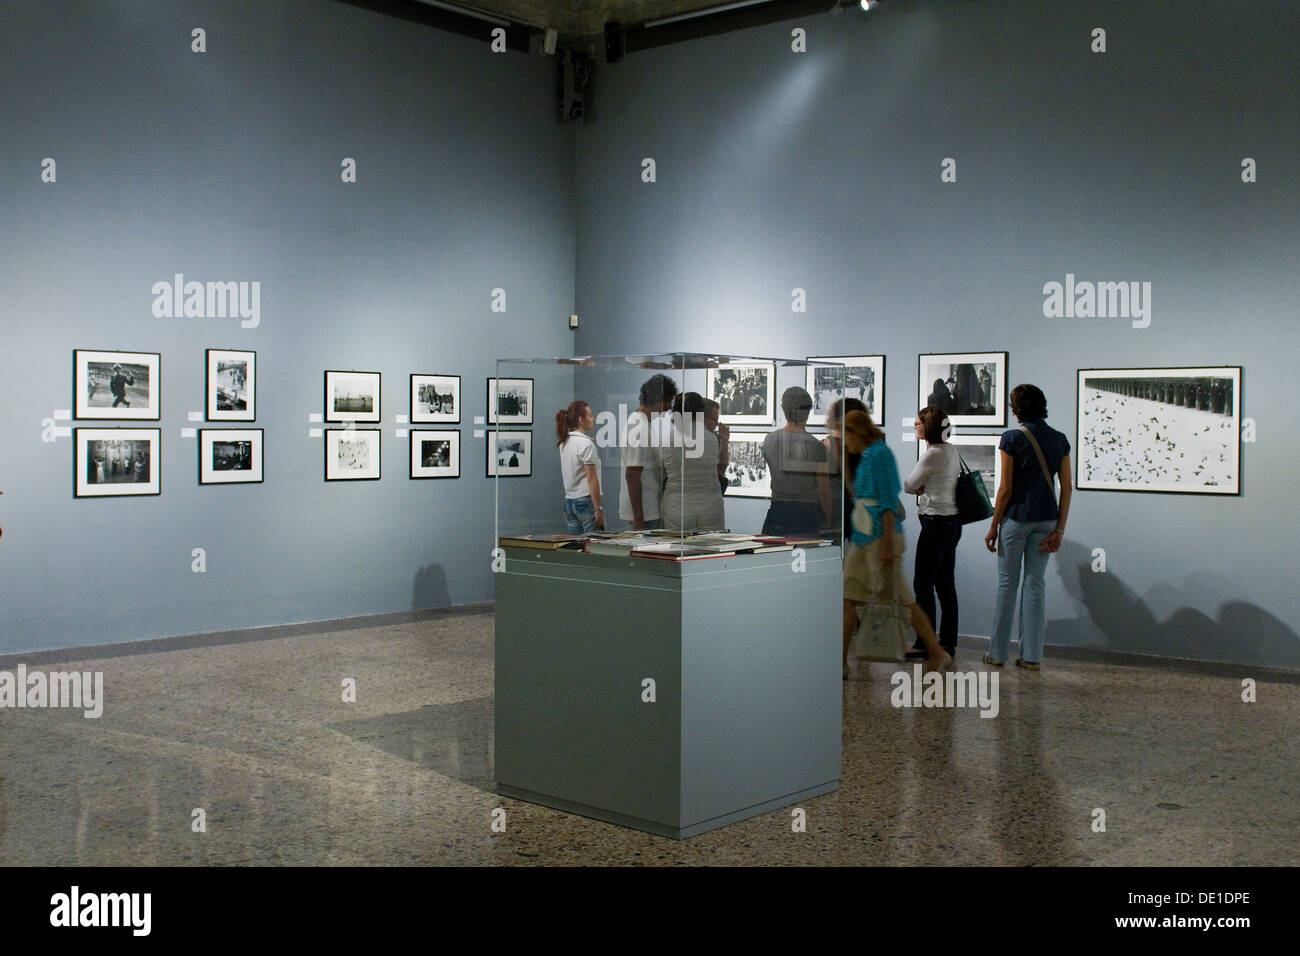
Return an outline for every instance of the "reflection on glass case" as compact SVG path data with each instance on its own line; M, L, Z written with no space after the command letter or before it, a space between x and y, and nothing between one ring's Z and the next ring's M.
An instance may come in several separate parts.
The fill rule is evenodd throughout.
M845 387L845 367L837 361L672 353L653 355L498 361L494 382L527 383L531 433L527 469L501 465L489 454L489 476L528 479L497 483L497 532L501 545L675 561L841 544L843 451L836 417ZM821 412L816 436L807 428L816 404L805 385L816 380ZM518 437L503 429L489 437Z

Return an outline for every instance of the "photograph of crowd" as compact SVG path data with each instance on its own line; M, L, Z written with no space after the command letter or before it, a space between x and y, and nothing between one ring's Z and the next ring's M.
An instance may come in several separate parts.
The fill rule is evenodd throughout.
M813 398L813 407L808 420L808 425L824 425L828 409L840 397L840 385L843 384L843 395L863 402L874 422L883 425L884 383L884 355L870 355L866 356L824 356L808 357L809 362L837 362L845 368L810 366L807 371L805 387Z
M381 433L379 429L331 429L325 431L325 480L376 480L380 478L380 439Z
M763 455L763 443L766 433L739 433L732 431L729 442L729 460L724 476L727 481L726 495L738 497L771 498L771 477L767 461Z
M74 434L76 480L73 494L78 497L153 495L160 493L157 469L160 429L76 428Z
M721 422L732 425L774 425L774 389L775 371L772 363L733 363L721 367L708 369L706 377L706 392L721 408Z

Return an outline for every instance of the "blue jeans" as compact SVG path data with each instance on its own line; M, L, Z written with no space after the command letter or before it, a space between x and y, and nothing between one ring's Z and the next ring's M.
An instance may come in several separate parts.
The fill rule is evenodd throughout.
M1040 662L1042 658L1046 618L1045 599L1045 572L1050 555L1038 551L1040 543L1056 528L1056 519L1026 523L1005 518L1000 528L998 558L998 590L996 599L992 634L988 654L996 660L1005 660L1007 656L1018 589L1021 589L1018 625L1019 656L1027 662ZM1020 586L1022 562L1024 570L1023 590Z
M567 529L570 534L580 534L595 530L596 524L595 510L590 495L575 499L565 499L564 507Z

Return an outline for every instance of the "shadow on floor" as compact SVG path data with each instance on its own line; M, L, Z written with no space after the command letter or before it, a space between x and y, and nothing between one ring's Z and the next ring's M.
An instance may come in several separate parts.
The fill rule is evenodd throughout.
M491 748L494 711L492 696L447 704L427 705L413 711L334 723L328 726L340 733L435 772L488 792L495 792L495 779Z

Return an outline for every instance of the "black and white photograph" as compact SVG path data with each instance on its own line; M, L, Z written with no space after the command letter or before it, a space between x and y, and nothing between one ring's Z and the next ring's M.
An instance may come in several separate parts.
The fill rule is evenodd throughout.
M410 379L411 394L410 411L410 423L415 424L441 423L454 424L460 423L460 376L431 374L411 374Z
M947 412L953 425L974 426L1006 426L1007 352L984 352L980 353L920 354L918 364L918 409L932 404Z
M1191 368L1087 369L1078 370L1077 488L1095 490L1234 495L1240 494L1241 367L1195 367Z
M375 423L381 420L380 396L381 376L380 372L368 372L325 370L325 404L324 421L329 422L348 422Z
M74 428L74 497L110 497L160 494L160 480L158 467L161 429L156 428Z
M994 498L1001 478L1001 458L998 452L1001 435L961 435L953 434L947 439L949 443L956 447L962 459L970 470L981 475L991 502ZM918 440L918 458L928 447L928 443L923 440Z
M256 420L255 395L256 371L256 353L252 351L207 349L206 354L206 418L210 421L252 421Z
M487 477L526 477L531 475L531 457L532 431L492 431L488 433L487 454Z
M709 368L706 375L706 396L719 403L721 411L720 421L729 425L760 426L774 424L774 407L775 370L772 362L735 362L716 368Z
M358 480L378 480L380 476L380 429L329 429L324 432L325 481Z
M218 484L259 483L263 481L263 440L264 434L262 429L200 429L198 433L199 443L199 483L203 485Z
M112 351L74 350L74 415L75 419L112 420L160 420L160 354Z
M441 431L413 429L410 433L410 479L460 478L460 432L456 430L445 430Z
M533 424L533 394L534 380L530 378L488 378L487 383L487 399L488 415L487 420L489 424Z
M771 498L771 477L768 464L762 453L763 443L767 433L740 433L732 431L729 440L729 460L724 476L728 482L724 494L733 497Z
M844 397L857 399L865 404L872 419L878 425L883 425L884 383L885 355L867 355L863 356L824 356L808 357L809 362L834 362L842 364L844 368L810 366L806 371L806 387L813 400L813 407L808 420L808 425L825 425L828 408L840 397L839 387L842 381Z

